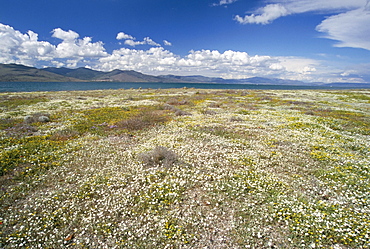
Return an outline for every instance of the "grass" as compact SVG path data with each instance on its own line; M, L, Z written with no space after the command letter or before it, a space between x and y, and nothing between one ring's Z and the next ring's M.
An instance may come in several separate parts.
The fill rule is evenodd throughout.
M41 102L46 102L49 100L48 99L41 97L37 97L29 96L31 97L25 96L17 96L11 97L4 95L2 95L0 99L0 108L3 110L7 110L12 109L19 106L28 105L32 105Z
M158 89L154 90L118 90L0 94L0 171L0 248L326 248L341 249L370 247L370 189L369 90L333 91L259 91L180 89ZM37 117L43 113L49 118L48 122L28 122L25 117Z

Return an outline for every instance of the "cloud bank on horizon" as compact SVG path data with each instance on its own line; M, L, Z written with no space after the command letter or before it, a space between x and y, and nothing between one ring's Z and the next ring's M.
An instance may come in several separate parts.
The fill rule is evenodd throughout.
M216 50L191 50L187 56L181 57L165 49L158 43L146 36L143 41L136 41L136 38L123 32L119 32L116 37L117 40L125 40L124 44L131 46L146 45L154 46L146 50L127 48L122 48L115 50L110 54L106 52L102 41L93 42L91 37L79 38L79 34L71 30L67 31L57 28L52 31L52 37L60 39L61 43L54 45L45 41L39 41L37 33L30 31L24 34L8 25L0 24L0 63L17 63L32 66L38 65L63 67L76 67L80 65L98 70L109 71L116 69L131 70L137 70L141 72L155 74L180 73L186 75L200 74L210 76L221 76L225 78L244 78L257 75L269 75L273 77L279 77L283 75L287 78L305 80L309 80L311 73L316 71L315 65L319 62L302 58L278 57L256 55L252 56L245 52L228 50L222 53ZM163 40L165 46L172 45L169 41Z
M93 41L92 37L81 37L77 32L56 27L51 32L51 37L56 38L57 42L53 45L51 42L39 40L39 36L34 30L23 33L9 25L0 23L0 63L16 63L30 66L43 67L53 66L60 67L85 67L105 71L110 71L115 69L128 70L134 70L153 75L167 74L186 75L201 75L213 77L234 78L246 78L255 76L274 77L285 79L300 80L311 82L368 82L370 63L343 68L331 66L324 59L320 60L295 56L250 55L246 52L229 49L224 51L205 49L189 51L187 55L181 56L176 54L167 49L174 44L163 37L160 43L147 36L142 39L138 39L133 35L118 30L115 37L116 41L121 47L108 52L103 41ZM316 30L323 34L323 38L337 40L336 47L349 47L370 50L370 0L328 0L323 2L318 0L270 0L264 1L265 5L243 16L235 15L234 20L235 24L252 25L260 24L267 25L284 16L295 15L308 12L321 12L329 15L322 22L317 25ZM215 8L235 4L241 0L221 0L209 7Z

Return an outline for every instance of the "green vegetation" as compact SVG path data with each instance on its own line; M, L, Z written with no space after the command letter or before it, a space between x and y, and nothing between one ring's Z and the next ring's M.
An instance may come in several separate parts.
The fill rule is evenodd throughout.
M156 90L119 90L0 94L0 209L0 248L336 248L370 248L370 146L369 133L370 121L369 90L335 91L243 91L233 90L160 89Z

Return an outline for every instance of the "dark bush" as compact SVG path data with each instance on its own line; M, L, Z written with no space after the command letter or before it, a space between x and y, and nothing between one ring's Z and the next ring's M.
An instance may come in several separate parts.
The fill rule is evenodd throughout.
M68 129L64 130L61 130L57 131L53 134L51 135L49 139L55 141L65 141L73 139L78 137L79 135L80 134L76 131Z
M188 105L192 103L187 100L171 99L167 101L167 104L172 105Z
M221 104L222 103L212 102L208 105L210 108L220 108Z
M191 113L184 111L173 106L168 104L165 104L163 108L166 110L168 110L173 111L176 116L192 115Z
M21 122L21 121L16 119L10 118L0 118L0 128L1 130L6 129L13 127L17 124Z
M238 122L243 121L243 119L239 117L232 116L230 119L231 122Z
M188 116L193 115L191 113L178 109L175 111L175 115L178 116L185 116L190 115Z
M214 115L218 113L216 111L207 109L208 110L204 110L203 109L202 114L207 115Z
M143 162L147 167L158 167L162 166L163 167L168 168L174 165L174 164L178 159L178 158L177 154L172 151L171 151L165 147L161 146L157 146L154 150L148 152L142 153L141 152L138 156L139 160Z
M13 127L6 129L6 135L10 137L14 137L18 138L21 137L35 135L33 134L39 130L35 127L27 124L21 124L23 123L19 124L18 124Z
M138 114L130 118L122 120L116 123L115 125L118 128L122 129L126 129L130 131L143 130L143 129L151 127L155 125L169 121L169 118L164 110L148 110L144 111L144 110Z

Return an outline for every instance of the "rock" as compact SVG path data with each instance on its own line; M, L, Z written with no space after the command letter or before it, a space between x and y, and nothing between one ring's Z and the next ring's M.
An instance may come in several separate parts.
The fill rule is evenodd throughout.
M39 122L49 122L50 121L49 117L45 116L39 116L38 119Z
M33 116L27 115L29 116L24 117L24 122L28 124L29 124L34 122L34 120Z

